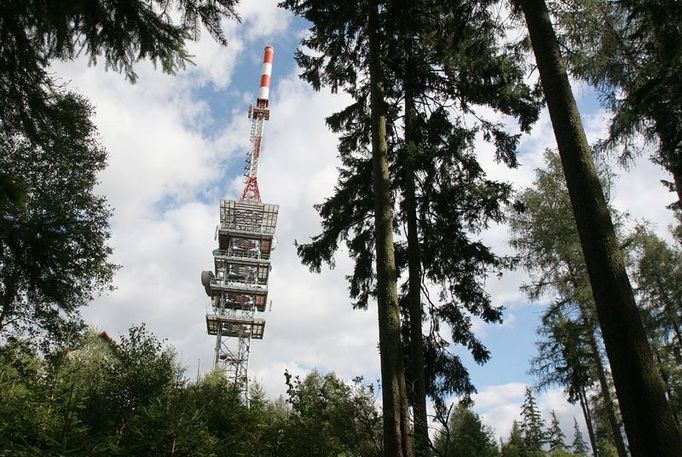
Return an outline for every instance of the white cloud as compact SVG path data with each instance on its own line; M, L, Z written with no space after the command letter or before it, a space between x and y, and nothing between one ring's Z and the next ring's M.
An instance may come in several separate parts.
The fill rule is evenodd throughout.
M290 24L292 15L286 11L277 7L279 0L248 0L240 2L238 9L238 13L242 18L246 30L246 34L249 39L254 39L266 37L271 37L286 32Z
M207 115L206 102L191 97L191 86L186 79L161 74L146 63L139 64L139 80L134 86L126 82L121 75L106 71L101 67L85 67L81 61L55 66L65 80L71 81L68 87L82 93L90 99L96 110L95 120L103 143L109 152L109 165L101 176L100 188L115 209L114 226L118 220L148 216L151 206L164 198L175 198L186 201L195 197L193 192L204 183L219 177L215 164L218 150L198 132Z
M199 41L189 43L188 52L192 55L191 59L195 65L188 67L188 73L194 84L203 85L207 83L212 83L218 88L224 88L230 85L234 66L244 47L243 39L237 34L239 25L234 21L223 20L223 27L228 43L227 47L223 46L216 42L206 30L202 30Z

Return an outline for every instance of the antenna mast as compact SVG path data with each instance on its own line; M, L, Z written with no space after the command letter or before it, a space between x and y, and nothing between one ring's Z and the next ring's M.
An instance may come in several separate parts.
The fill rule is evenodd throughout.
M245 186L241 194L240 201L259 202L261 201L257 177L258 166L262 144L265 120L269 120L269 93L273 59L274 55L274 48L268 44L265 48L258 96L255 107L250 105L248 115L251 120L250 137L252 147L247 157L245 172Z
M218 248L213 251L214 271L202 271L201 280L207 294L211 300L206 315L207 333L216 337L214 366L224 368L229 379L244 390L245 397L248 402L248 363L252 339L263 339L266 319L255 316L266 311L269 274L271 269L270 256L276 245L275 233L279 205L262 203L257 178L257 174L263 140L264 123L269 119L269 91L274 49L270 44L265 48L259 91L255 107L249 107L251 149L247 155L245 170L245 186L238 201L224 199L220 200L220 224L217 230Z

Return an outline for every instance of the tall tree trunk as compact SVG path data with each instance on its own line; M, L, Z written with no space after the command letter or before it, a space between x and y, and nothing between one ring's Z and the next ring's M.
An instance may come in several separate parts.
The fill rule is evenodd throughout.
M380 58L380 40L378 32L378 13L376 3L370 5L368 29L370 60L369 70L370 76L371 127L373 162L373 185L375 209L376 261L377 277L377 296L379 320L379 341L381 368L384 436L384 456L389 457L412 457L413 453L410 432L405 381L400 338L400 317L397 292L397 272L394 255L392 220L393 216L388 161L388 149L386 135L386 126L387 106L384 99L384 84Z
M625 445L616 414L616 405L612 398L611 393L605 371L596 339L592 330L590 330L590 345L594 355L594 359L601 391L604 402L606 406L609 423L612 431L612 435L617 452L619 457L628 457ZM588 328L592 329L592 325Z
M633 457L655 456L666 457L679 457L682 441L665 395L664 386L657 369L644 330L624 264L624 260L597 174L560 52L559 46L544 0L518 0L525 16L561 159L596 305L600 324Z
M581 388L579 392L579 400L588 432L588 435L592 449L594 457L598 457L598 448L592 419L587 398L585 391Z
M594 311L581 301L577 301L583 326L587 332L588 344L589 344L600 387L600 392L607 410L608 421L612 432L612 437L619 457L628 457L625 445L616 413L618 406L613 400L597 339L595 321ZM571 284L575 290L580 290L580 282L575 272L571 269Z
M602 397L607 409L607 414L611 430L614 443L619 457L628 457L624 441L616 414L616 409L618 406L613 400L611 393L599 347L595 333L595 324L593 318L594 313L583 303L578 303L579 308L583 325L588 332L589 345L593 356L593 360L596 370ZM572 280L574 288L578 289L578 282L573 276Z
M414 396L413 412L415 443L415 455L419 457L427 456L429 451L428 421L426 406L426 381L424 359L422 324L423 310L421 300L421 261L417 222L415 179L410 152L414 145L415 113L413 85L409 74L405 74L405 144L407 149L406 160L404 166L404 208L407 221L408 279L408 307L410 330L410 345L413 398ZM412 68L408 65L406 69Z
M674 393L671 388L669 376L667 371L661 358L657 348L654 346L654 351L657 362L660 370L661 376L664 382L666 391L667 397L671 402L674 397ZM676 411L673 408L673 415L675 420L678 424L678 426L681 425Z

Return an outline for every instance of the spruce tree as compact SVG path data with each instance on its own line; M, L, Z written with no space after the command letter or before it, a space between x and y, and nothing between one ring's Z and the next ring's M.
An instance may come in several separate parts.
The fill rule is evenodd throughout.
M561 428L555 412L553 409L551 412L551 420L549 428L547 431L547 442L550 452L556 450L563 450L566 448L565 441L565 435Z
M33 141L39 139L38 134L49 126L42 122L49 120L53 94L58 90L48 70L49 63L56 60L69 60L81 55L87 56L92 64L103 61L106 67L122 73L132 82L136 81L135 63L141 60L149 60L170 74L192 62L186 47L186 41L197 39L202 25L220 44L228 44L220 24L223 18L238 19L235 10L236 0L136 0L124 2L88 2L26 0L2 2L0 6L0 38L3 44L0 52L0 126L3 131L19 131Z
M334 91L342 88L356 98L356 103L350 107L369 108L361 117L366 121L360 143L365 154L361 161L365 182L361 188L369 191L362 195L364 215L371 215L374 222L362 226L371 235L374 246L363 253L364 267L371 271L375 261L381 370L384 429L384 451L386 455L409 456L413 453L409 420L407 412L407 397L400 337L400 315L398 307L397 280L398 273L395 258L393 238L393 212L388 158L387 119L390 113L386 98L392 87L387 82L385 64L380 57L386 53L385 9L378 2L368 1L355 5L326 2L313 3L291 0L281 4L312 22L311 35L302 42L311 49L323 53L318 58L298 52L297 59L304 70L303 77L317 89L326 84Z
M579 456L583 457L587 457L589 452L586 444L583 438L582 433L576 419L574 417L574 435L571 447L572 452Z
M446 457L499 457L499 452L491 431L489 428L482 424L479 416L463 405L458 405L453 412L449 420L449 425L446 431L442 430L437 433L434 443L434 448L439 456Z
M373 171L374 218L377 282L377 304L379 311L379 325L382 386L384 413L384 444L386 454L401 457L413 456L413 447L407 409L407 395L400 337L400 313L398 305L397 282L398 272L396 264L393 240L393 212L388 158L387 125L388 108L385 98L385 82L381 59L382 47L378 4L370 2L367 27L369 55L370 101Z
M525 391L524 400L521 413L522 418L521 425L521 429L523 433L524 442L527 449L532 455L539 454L546 440L546 434L544 430L544 422L537 406L536 401L531 388L527 386Z
M500 452L501 457L525 457L527 454L526 446L521 428L517 420L513 420L512 426L509 437L507 441L501 441Z

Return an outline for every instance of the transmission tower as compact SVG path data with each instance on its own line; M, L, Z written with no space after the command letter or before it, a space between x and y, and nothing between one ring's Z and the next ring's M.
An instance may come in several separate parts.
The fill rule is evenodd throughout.
M268 300L268 281L271 268L270 256L276 245L274 234L278 215L278 205L262 203L257 178L257 174L263 140L264 124L269 118L269 90L274 48L268 44L265 48L259 92L255 106L249 106L248 116L251 120L250 131L251 147L247 155L244 173L245 185L238 201L224 199L220 201L220 221L216 231L218 248L213 251L214 271L203 271L200 279L211 302L206 315L207 333L216 336L214 366L223 368L231 381L243 387L248 398L248 363L252 339L263 339L266 319L258 316L265 311Z

